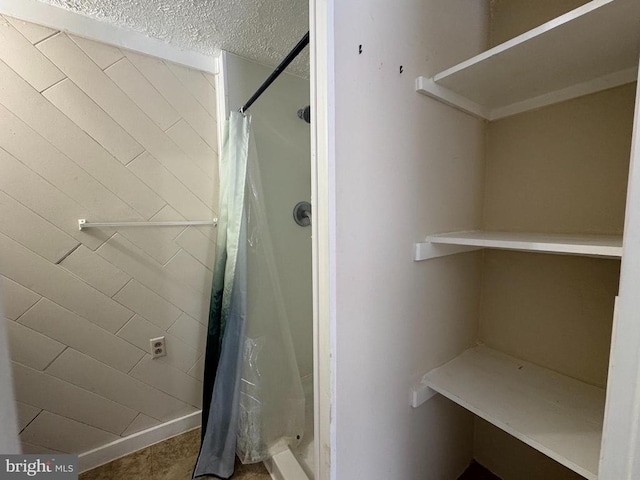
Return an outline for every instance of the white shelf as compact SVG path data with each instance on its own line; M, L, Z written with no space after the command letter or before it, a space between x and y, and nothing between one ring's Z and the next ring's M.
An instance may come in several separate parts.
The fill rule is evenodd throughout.
M605 399L604 390L481 346L466 351L448 363L424 375L423 382L427 386L558 462L590 480L597 480Z
M457 232L430 236L423 242L416 244L416 255L415 260L419 261L481 248L490 248L549 253L620 258L622 254L622 235L568 235L509 232L471 231L469 232Z
M594 0L572 11L442 72L432 78L418 77L416 84L417 91L479 117L492 120L632 82L637 78L640 49L640 0Z

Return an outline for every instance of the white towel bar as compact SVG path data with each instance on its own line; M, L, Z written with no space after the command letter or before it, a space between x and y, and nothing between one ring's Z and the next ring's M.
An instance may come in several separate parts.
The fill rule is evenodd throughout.
M114 227L148 227L155 226L153 227L172 226L195 226L212 225L217 226L217 217L212 220L206 221L178 221L156 222L152 221L144 222L93 222L89 223L84 219L78 219L79 230L83 230L89 228Z

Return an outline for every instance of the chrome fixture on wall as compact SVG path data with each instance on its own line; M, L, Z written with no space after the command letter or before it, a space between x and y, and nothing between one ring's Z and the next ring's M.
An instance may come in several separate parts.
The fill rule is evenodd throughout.
M293 217L295 222L299 225L305 227L311 225L311 204L306 201L301 201L294 206L293 213Z
M310 106L305 107L298 110L297 114L299 118L304 120L305 122L310 124L311 117Z

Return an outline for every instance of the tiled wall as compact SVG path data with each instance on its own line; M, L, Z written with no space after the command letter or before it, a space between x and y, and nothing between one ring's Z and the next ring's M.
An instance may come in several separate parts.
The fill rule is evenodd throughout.
M22 441L25 452L57 451L80 453L141 430L200 409L202 362L216 230L212 227L125 228L78 231L77 219L86 217L87 221L206 220L216 216L217 184L217 156L215 76L1 16L0 19L0 281L13 365ZM150 337L166 336L168 356L153 361L148 353Z

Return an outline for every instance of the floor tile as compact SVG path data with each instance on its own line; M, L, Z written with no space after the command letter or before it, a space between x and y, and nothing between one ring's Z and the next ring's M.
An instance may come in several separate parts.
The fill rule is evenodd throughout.
M193 471L200 445L200 427L185 433L169 439L92 470L80 474L79 480L191 480ZM243 465L236 459L235 471L232 480L272 480L263 464ZM218 479L213 477L198 477L202 479Z

